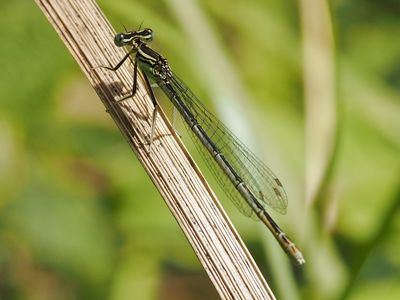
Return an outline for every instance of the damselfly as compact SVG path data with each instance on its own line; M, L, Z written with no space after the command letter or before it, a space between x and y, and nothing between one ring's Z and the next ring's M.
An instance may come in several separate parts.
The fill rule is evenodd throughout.
M210 169L223 189L244 215L253 216L259 219L267 226L286 253L300 265L305 263L303 256L294 244L279 227L265 209L266 205L278 212L285 213L287 205L287 196L279 179L224 125L211 113L207 109L178 77L172 71L166 59L147 45L154 38L151 28L117 34L113 40L117 47L130 46L129 51L115 67L103 67L115 72L132 54L134 58L133 87L131 94L118 100L119 102L136 94L138 66L143 72L154 107L150 137L150 148L154 132L154 125L157 113L157 102L152 92L147 76L160 87L183 117L189 130L195 137L196 144Z

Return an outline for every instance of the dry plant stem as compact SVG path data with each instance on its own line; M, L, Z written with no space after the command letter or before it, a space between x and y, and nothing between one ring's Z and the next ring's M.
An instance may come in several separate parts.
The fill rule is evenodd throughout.
M276 299L271 291L249 253L220 206L218 201L179 139L171 128L162 111L158 114L151 153L147 152L153 106L144 85L142 74L138 75L138 89L135 98L116 103L116 100L129 93L132 86L132 68L127 64L114 73L100 68L92 68L103 65L115 65L126 53L113 45L114 32L95 2L91 0L41 0L35 0L70 51L86 75L113 119L123 134L162 196L188 239L221 297L225 299Z

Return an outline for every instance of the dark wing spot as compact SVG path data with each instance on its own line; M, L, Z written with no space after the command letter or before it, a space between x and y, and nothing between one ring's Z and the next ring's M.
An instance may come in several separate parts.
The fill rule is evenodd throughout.
M275 181L278 186L283 187L283 186L279 179L277 178L275 178Z
M277 196L282 197L281 193L280 192L277 188L274 187L274 191Z

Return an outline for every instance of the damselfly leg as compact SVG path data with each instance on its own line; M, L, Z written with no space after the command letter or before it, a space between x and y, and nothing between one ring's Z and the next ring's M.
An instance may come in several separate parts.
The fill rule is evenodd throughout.
M149 153L151 152L151 148L154 136L156 118L157 116L157 110L158 104L152 91L151 86L147 77L144 73L143 77L145 80L147 91L152 101L153 105L152 121L151 125L149 141ZM128 95L120 99L116 100L116 102L120 102L132 97L134 97L137 91L138 64L136 59L134 59L134 69L133 73L132 92ZM131 54L135 52L135 48L132 48L121 60L117 65L113 67L103 66L95 67L98 68L103 68L115 72L122 66L125 61L129 58L131 59Z
M98 66L93 68L93 69L102 68L107 69L113 71L117 71L122 65L130 56L131 54L135 52L135 50L133 47L121 60L121 61L117 63L117 65L113 67L103 66Z
M144 73L143 76L148 94L150 97L152 101L154 107L152 116L152 120L150 133L149 144L149 153L151 153L151 148L154 136L155 126L156 119L157 117L158 108L158 104L153 92L151 86L147 77ZM135 81L135 85L137 84Z

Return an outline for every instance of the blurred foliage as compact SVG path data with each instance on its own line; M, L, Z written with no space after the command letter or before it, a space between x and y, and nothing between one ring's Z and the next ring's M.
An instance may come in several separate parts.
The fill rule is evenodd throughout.
M0 96L0 299L218 299L217 295L195 255L156 190L107 114L65 47L33 1L3 0L0 4ZM304 251L307 263L303 270L284 265L279 275L263 241L266 237L273 247L278 248L265 229L241 216L217 188L219 195L277 296L284 299L400 299L400 155L400 23L400 6L397 0L374 1L370 0L330 1L330 6L335 38L335 54L337 100L340 110L338 143L332 173L320 203L307 208L306 217L311 226L301 217L296 217L296 207L304 206L304 131L302 38L298 2L273 0L235 1L202 0L198 4L225 57L251 99L245 106L249 111L247 123L256 134L259 151L284 182L290 198L289 213L277 219ZM200 60L193 42L185 30L188 25L176 16L176 1L155 1L113 0L99 3L118 31L124 25L135 29L142 21L157 32L152 47L166 56L175 70L209 106L218 111L213 94L199 70ZM308 232L302 237L297 235L299 227ZM183 139L193 149L185 134ZM197 36L202 42L207 37Z

